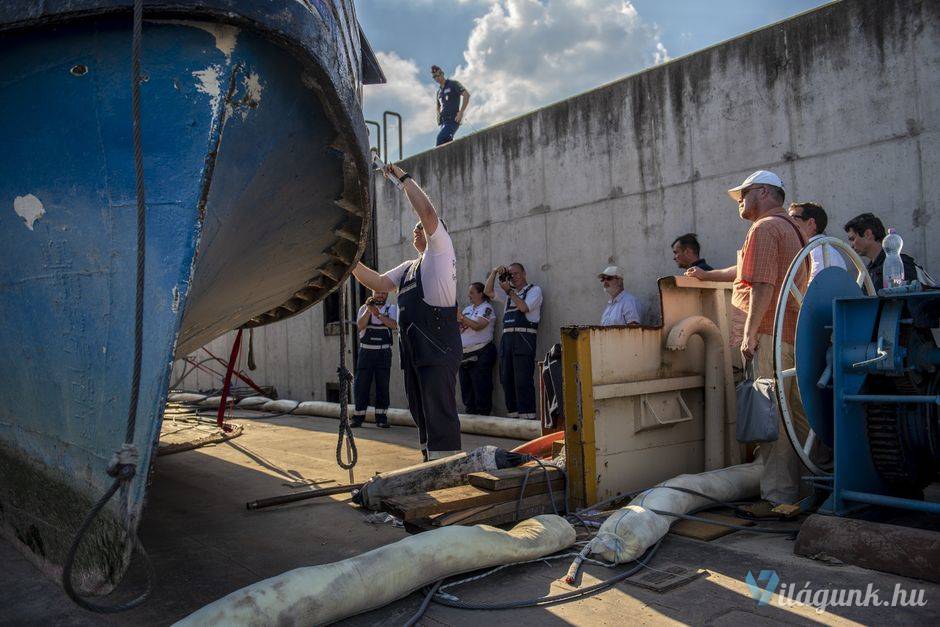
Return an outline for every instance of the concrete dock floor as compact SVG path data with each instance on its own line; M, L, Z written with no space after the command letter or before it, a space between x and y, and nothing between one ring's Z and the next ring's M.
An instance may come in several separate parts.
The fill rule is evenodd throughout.
M57 585L45 578L8 543L0 539L0 624L89 625L107 624L166 625L235 589L297 567L337 561L405 537L404 529L364 523L364 513L348 503L347 497L328 497L267 510L246 511L245 501L296 491L296 481L307 480L323 487L349 482L348 473L335 465L336 420L285 416L266 419L237 419L246 428L244 434L231 442L162 457L158 461L140 534L158 576L150 601L136 610L116 616L99 616L74 607ZM518 625L601 625L630 623L740 625L753 626L782 623L849 623L937 624L940 620L940 586L843 565L832 565L793 556L791 540L748 532L738 532L709 543L669 535L648 567L651 573L673 564L707 570L706 575L663 594L624 583L589 597L559 605L501 612L468 612L432 604L422 623L426 625L472 625L512 621ZM744 579L748 572L775 570L782 583L830 589L878 588L882 602L890 598L896 583L906 590L924 589L925 607L832 607L821 613L806 607L757 606ZM569 559L509 568L478 582L451 591L465 600L491 602L559 593L574 588L559 582L568 567ZM381 431L370 425L356 431L360 461L355 470L356 480L420 461L414 429L399 427ZM413 614L422 599L417 592L389 606L344 621L350 625L401 625ZM518 442L464 435L465 450L487 443L510 448ZM590 565L579 583L585 587L614 572ZM131 588L141 583L140 569L133 569L126 582Z

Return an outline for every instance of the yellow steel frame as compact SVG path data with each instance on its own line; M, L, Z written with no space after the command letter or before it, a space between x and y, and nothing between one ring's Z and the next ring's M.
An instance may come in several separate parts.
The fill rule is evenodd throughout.
M568 483L568 510L586 507L596 502L598 480L596 470L595 421L590 334L589 330L566 326L561 332L563 377L563 389L565 424L566 459Z

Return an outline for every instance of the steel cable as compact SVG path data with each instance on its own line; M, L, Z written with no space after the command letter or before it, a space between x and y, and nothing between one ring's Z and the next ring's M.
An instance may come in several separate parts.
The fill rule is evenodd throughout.
M142 364L144 286L146 253L146 212L141 130L140 89L141 75L140 66L143 12L143 0L134 0L132 36L132 107L137 229L136 272L133 370L124 444L121 450L115 453L107 469L108 475L114 478L113 483L86 515L74 537L65 558L62 575L63 588L72 601L87 610L99 613L119 613L139 606L148 598L153 586L154 574L152 563L135 533L128 533L132 549L140 553L145 562L148 579L146 588L140 595L128 601L110 605L95 604L80 596L72 586L71 576L77 552L83 538L100 512L119 489L128 485L137 473L137 451L133 444L135 434ZM127 533L130 525L126 498L121 506Z
M345 470L351 470L358 462L358 453L353 432L348 420L348 410L350 387L353 376L346 367L346 302L347 298L345 285L340 285L340 315L341 321L340 344L340 363L337 370L339 381L340 407L340 420L336 450L336 460L338 465ZM345 440L348 444L348 460L344 461L342 451Z

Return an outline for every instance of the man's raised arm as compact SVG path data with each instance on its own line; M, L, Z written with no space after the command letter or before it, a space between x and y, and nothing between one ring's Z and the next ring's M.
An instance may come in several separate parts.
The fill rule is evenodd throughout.
M431 202L426 194L409 174L406 179L402 181L405 192L410 202L424 229L425 235L429 238L433 235L437 228L439 220L436 211ZM407 175L402 169L393 164L389 164L387 168L390 173L400 180Z
M394 292L398 287L387 277L380 274L364 265L360 262L353 268L352 273L361 284L376 292Z

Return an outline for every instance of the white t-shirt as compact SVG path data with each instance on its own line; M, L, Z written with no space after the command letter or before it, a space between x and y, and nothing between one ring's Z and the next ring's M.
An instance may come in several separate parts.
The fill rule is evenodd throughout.
M526 295L524 300L529 310L524 316L529 322L536 323L540 322L540 309L543 299L542 289L536 285L526 284L531 286ZM509 298L507 293L497 282L494 287L494 295L497 300L509 303ZM524 292L526 285L523 288L515 291L518 293Z
M811 264L810 281L824 268L823 249L826 246L821 246L814 249L810 252ZM841 253L833 247L829 247L829 253L830 267L834 266L846 269L846 265ZM823 236L822 234L818 234L809 239L808 243Z
M398 316L397 305L387 303L378 309L387 316L397 322ZM374 315L370 315L370 319L369 324L376 325L380 325L384 326L381 320ZM367 309L367 305L363 305L358 309L357 320L362 317ZM360 338L364 335L366 329L364 329L358 333Z
M481 348L493 340L496 315L493 307L491 303L485 301L478 305L471 304L464 308L463 315L475 321L486 319L489 323L481 330L475 330L469 327L461 332L461 338L465 353Z
M428 246L423 255L423 259L420 270L425 302L430 305L440 307L452 307L456 305L456 257L452 240L443 225L439 222L434 234L428 238ZM402 277L416 260L412 259L403 263L382 274L393 282L396 290L400 287Z
M602 315L601 325L606 326L625 325L631 323L640 323L640 307L635 297L625 291L621 291L616 297L609 301Z

